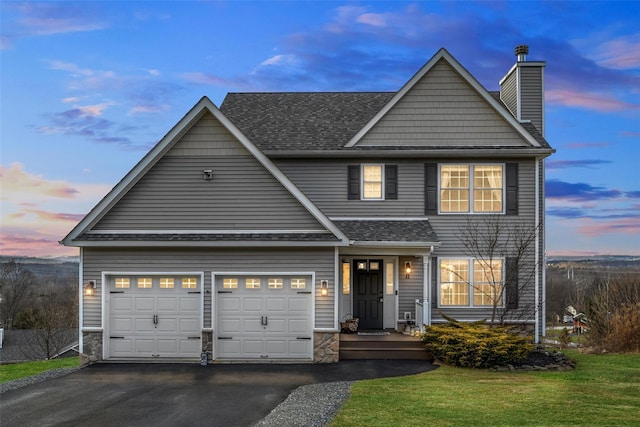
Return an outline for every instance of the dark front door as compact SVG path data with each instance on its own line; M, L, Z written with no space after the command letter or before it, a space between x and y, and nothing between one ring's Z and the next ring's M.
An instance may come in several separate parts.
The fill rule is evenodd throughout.
M353 269L354 273L354 317L359 319L359 330L383 329L383 279L382 270L383 264L382 260L355 260Z

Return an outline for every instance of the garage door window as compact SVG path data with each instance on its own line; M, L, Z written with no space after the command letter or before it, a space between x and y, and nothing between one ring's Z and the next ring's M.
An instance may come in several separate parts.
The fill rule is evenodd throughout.
M248 289L259 289L260 287L260 279L258 278L249 278L245 279L245 287Z
M225 278L223 281L223 288L226 289L237 289L238 287L238 279L236 278Z
M268 288L271 289L282 289L283 287L283 279L281 278L270 278L268 281Z
M147 289L152 288L152 279L150 278L138 278L137 281L137 287L143 289L141 288Z
M197 288L197 279L195 278L183 278L182 281L182 288L185 289L193 289Z
M173 289L174 287L174 279L172 278L160 278L160 288L163 289Z
M302 278L292 278L291 281L291 288L294 289L305 289L306 287L306 279Z
M115 281L115 287L119 289L130 288L130 279L128 278L116 278Z

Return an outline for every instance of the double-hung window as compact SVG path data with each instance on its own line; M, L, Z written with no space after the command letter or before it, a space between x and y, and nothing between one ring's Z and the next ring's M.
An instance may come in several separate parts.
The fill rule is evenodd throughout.
M482 164L456 165L442 164L440 168L440 204L439 209L441 213L504 213L503 203L504 199L504 169L503 165L486 165Z
M444 307L448 306L471 307L492 307L495 302L495 306L503 306L503 259L481 260L466 258L455 258L453 259L440 259L440 271L439 306Z
M393 200L398 200L398 165L393 165L373 164L348 165L348 200L370 200L372 201Z

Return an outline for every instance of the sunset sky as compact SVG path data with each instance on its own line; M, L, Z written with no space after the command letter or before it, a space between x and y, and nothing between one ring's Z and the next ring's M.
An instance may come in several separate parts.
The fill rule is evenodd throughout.
M489 90L497 90L499 80L515 61L514 46L528 43L530 60L546 60L546 138L558 152L547 160L547 250L549 255L640 254L640 2L534 2L468 1L464 2L344 1L147 1L21 2L1 1L1 49L0 140L1 218L0 254L36 256L78 255L78 250L57 244L77 223L200 98L206 95L219 106L227 92L256 91L396 91L443 46Z

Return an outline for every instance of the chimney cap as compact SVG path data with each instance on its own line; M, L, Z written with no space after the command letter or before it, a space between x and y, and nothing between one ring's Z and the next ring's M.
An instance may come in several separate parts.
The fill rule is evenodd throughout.
M518 58L518 61L524 61L526 60L526 56L529 52L529 50L528 45L519 45L515 47L515 54Z

